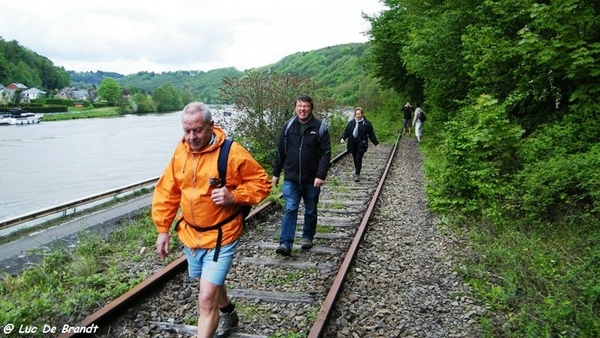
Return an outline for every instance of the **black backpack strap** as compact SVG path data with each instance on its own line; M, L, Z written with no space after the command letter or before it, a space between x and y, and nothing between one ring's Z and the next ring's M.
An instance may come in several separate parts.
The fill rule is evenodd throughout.
M220 180L221 187L225 186L226 182L227 164L229 151L233 142L233 140L229 138L225 138L224 142L221 146L217 164Z
M287 152L287 139L288 131L290 128L294 120L297 118L295 114L293 117L288 120L288 122L286 122L286 125L284 133L284 148L283 150L285 155Z
M221 186L225 186L226 182L227 164L229 151L233 143L233 139L226 138L220 149L218 161L218 169L221 185ZM251 205L240 205L239 210L231 217L226 220L223 224L224 224L230 221L241 212L242 214L242 223L250 212L252 207Z

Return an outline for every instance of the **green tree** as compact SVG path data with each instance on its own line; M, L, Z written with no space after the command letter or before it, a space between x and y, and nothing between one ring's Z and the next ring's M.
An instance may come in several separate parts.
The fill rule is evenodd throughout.
M248 148L262 165L270 167L279 133L284 123L294 115L294 102L296 97L303 94L311 95L315 103L314 114L323 118L324 114L333 110L333 101L326 96L311 79L290 75L283 75L273 72L247 71L241 78L224 78L222 87L220 88L222 97L227 101L232 101L240 114L234 117L236 121L235 128L231 132L234 137Z
M109 105L114 106L119 103L122 96L122 91L121 87L117 81L113 78L108 77L103 79L98 89L98 94L100 98L106 101Z
M177 110L182 108L182 100L178 90L171 83L167 83L157 88L154 92L152 96L153 100L155 103L157 111L163 112L164 111L170 111Z
M408 43L409 23L411 18L404 7L396 8L401 4L395 5L385 2L391 9L382 13L379 17L364 17L371 22L371 29L369 33L373 38L370 44L370 48L365 60L366 66L383 87L393 89L403 98L399 101L409 101L414 102L419 101L423 102L423 79L417 76L416 73L410 73L406 67L403 57L403 47Z
M134 94L131 101L132 101L132 108L133 112L138 113L143 113L154 112L155 110L154 104L151 97L140 92Z

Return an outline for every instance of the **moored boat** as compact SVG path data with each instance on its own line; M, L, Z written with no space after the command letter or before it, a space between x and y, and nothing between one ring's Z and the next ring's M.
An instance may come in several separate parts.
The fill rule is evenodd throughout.
M37 114L23 110L19 108L15 108L10 110L7 112L2 114L0 118L0 125L16 125L35 124L40 122L43 117L43 114Z

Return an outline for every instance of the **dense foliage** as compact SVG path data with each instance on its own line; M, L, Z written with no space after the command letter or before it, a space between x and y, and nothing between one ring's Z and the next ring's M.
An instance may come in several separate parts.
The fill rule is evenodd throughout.
M271 71L283 74L289 74L309 78L314 81L316 85L323 89L332 100L343 105L354 105L360 100L368 97L367 93L372 94L376 92L377 85L363 64L364 57L368 52L368 44L362 43L353 43L328 47L314 51L296 53L285 57L277 63L259 68L258 71ZM379 102L365 102L364 106L369 109Z
M68 73L61 67L57 67L48 59L30 50L19 45L18 41L6 41L0 37L0 83L6 86L11 83L22 83L29 87L36 87L40 89L51 90L57 90L62 88L68 86L70 81Z
M465 272L480 292L498 309L505 311L506 326L488 324L495 335L524 336L600 336L600 246L589 238L599 238L600 194L599 154L600 126L598 118L600 83L600 3L579 0L519 1L515 0L435 1L431 2L387 0L388 10L371 19L372 52L368 65L383 86L391 88L412 102L422 101L429 117L425 127L427 189L432 209L470 227L484 258L476 266L482 270Z

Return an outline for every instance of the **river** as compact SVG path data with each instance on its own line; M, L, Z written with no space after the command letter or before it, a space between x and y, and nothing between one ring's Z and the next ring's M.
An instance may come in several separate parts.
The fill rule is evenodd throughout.
M161 114L133 115L111 118L81 119L40 123L34 125L14 126L0 126L0 221L76 200L157 177L161 174L183 134L180 121L181 111ZM220 112L216 108L213 112L217 125L222 123Z

